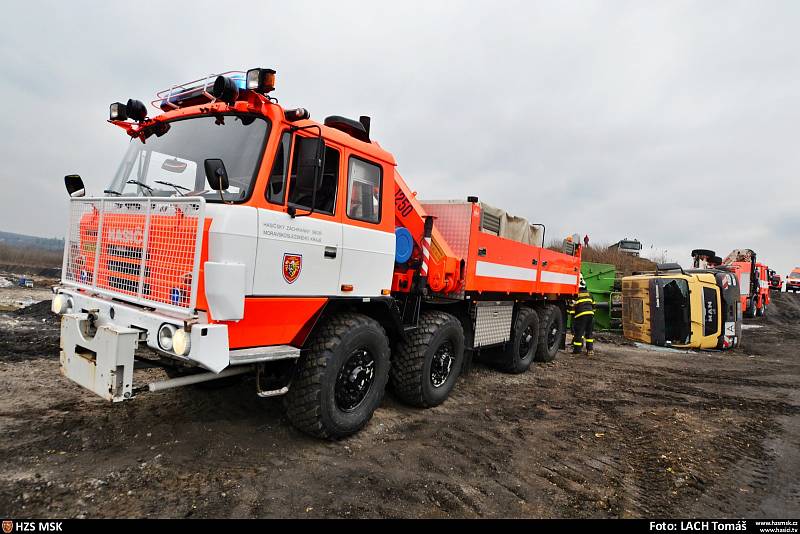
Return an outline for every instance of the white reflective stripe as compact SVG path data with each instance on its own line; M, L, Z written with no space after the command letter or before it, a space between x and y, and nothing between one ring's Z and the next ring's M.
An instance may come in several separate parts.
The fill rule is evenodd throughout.
M527 281L535 282L537 274L537 270L528 268L518 267L488 262L478 261L476 265L476 275L479 276Z
M577 284L578 280L577 275L560 273L548 271L542 271L540 281L546 283L567 284L572 285Z
M421 270L423 276L427 276L428 272L428 265L430 257L431 238L428 237L423 239L422 246L423 260Z

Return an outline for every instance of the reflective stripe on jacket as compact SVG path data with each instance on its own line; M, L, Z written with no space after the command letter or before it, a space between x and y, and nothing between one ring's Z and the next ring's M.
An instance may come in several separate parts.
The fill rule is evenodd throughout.
M570 314L574 314L573 317L576 318L583 316L594 314L593 307L594 302L591 296L588 292L582 292L577 295L577 297L569 311Z

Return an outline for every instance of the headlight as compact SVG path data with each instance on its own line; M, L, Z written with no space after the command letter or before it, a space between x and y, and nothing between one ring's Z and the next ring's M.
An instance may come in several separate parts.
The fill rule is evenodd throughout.
M177 329L172 336L172 344L174 352L178 355L185 356L189 354L190 350L190 333L182 329Z
M56 314L60 315L68 312L72 310L73 304L72 299L66 295L62 294L57 294L53 299L51 305L51 311Z
M160 348L166 351L172 351L174 345L173 338L176 331L177 330L175 326L168 324L163 324L160 328L158 332L158 344Z

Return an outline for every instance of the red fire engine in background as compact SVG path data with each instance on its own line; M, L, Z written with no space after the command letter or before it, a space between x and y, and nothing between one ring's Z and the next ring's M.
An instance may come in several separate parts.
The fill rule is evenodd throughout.
M751 318L765 316L770 302L770 281L769 274L770 270L768 266L757 261L756 253L750 249L737 249L733 251L723 260L712 251L704 249L697 249L692 252L695 267L725 267L735 274L740 287L741 309L744 317Z

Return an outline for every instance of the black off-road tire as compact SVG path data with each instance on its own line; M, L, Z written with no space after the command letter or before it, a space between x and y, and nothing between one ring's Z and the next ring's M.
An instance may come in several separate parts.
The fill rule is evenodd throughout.
M502 371L513 374L518 374L526 372L534 361L538 347L538 343L540 331L539 317L535 310L527 307L520 307L517 314L512 330L511 337L498 361L497 367ZM523 356L522 352L524 343L527 348Z
M398 343L393 358L390 379L393 392L403 402L412 406L424 408L436 406L444 402L451 392L460 373L464 358L464 334L462 325L456 317L441 311L430 310L420 313L418 328ZM431 374L434 357L439 349L444 347L449 342L451 346L453 359L446 380L437 388L434 384Z
M756 301L757 299L753 298L748 300L748 305L745 311L744 316L747 318L755 318L757 314Z
M536 354L535 361L544 362L554 361L565 335L565 325L561 310L556 305L545 305L537 310L539 317L539 331L538 346Z
M305 433L319 438L338 439L356 433L368 423L383 397L389 373L390 361L390 351L387 336L381 325L372 318L356 313L347 312L331 316L314 331L300 357L294 379L284 400L287 416L293 426ZM355 352L363 349L369 351L374 361L374 376L363 400L351 410L343 410L338 406L335 395L337 378L342 369Z

